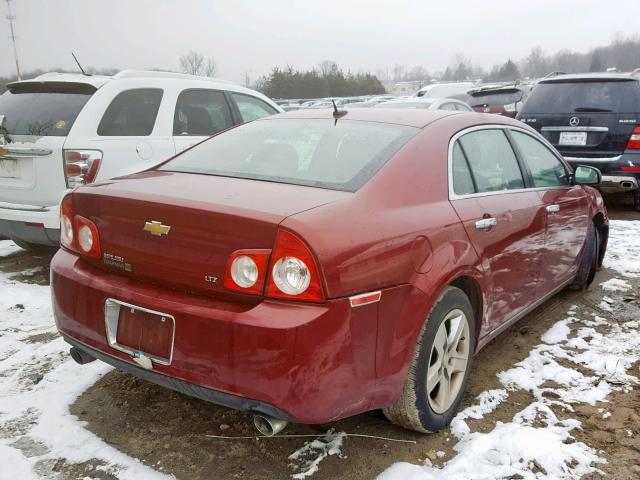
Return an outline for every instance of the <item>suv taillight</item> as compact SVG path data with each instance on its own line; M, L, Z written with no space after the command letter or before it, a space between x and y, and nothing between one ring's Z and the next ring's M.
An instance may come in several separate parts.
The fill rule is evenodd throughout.
M627 149L640 149L640 126L636 126L633 131L627 145Z
M93 182L97 175L102 158L102 152L95 150L64 150L64 166L66 182L68 188L74 188L81 185Z
M96 224L90 220L74 213L72 195L68 194L63 199L61 205L61 245L67 249L86 256L99 259L101 258L101 251L99 233Z

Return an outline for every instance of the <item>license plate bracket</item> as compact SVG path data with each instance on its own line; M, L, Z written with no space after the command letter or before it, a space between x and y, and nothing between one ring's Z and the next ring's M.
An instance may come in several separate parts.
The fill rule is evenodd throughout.
M110 346L115 349L131 355L137 364L144 364L137 360L147 358L152 362L164 365L170 365L172 360L175 332L175 320L173 316L165 313L156 311L110 298L105 301L105 320L107 339ZM150 365L149 361L143 365Z
M568 146L585 146L587 142L587 132L575 132L561 131L559 138L559 145Z

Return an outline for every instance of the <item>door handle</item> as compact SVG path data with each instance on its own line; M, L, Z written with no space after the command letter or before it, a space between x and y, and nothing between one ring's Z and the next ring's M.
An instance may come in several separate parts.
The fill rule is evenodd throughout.
M475 228L480 230L495 227L498 223L496 218L491 217L489 218L484 218L475 222Z
M546 206L546 211L549 213L556 213L560 211L560 205L556 204L552 204L554 205L550 205Z

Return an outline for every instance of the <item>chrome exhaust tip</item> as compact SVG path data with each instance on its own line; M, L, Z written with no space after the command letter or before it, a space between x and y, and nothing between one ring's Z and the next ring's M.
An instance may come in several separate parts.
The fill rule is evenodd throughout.
M94 357L83 351L75 347L70 347L70 355L75 362L82 365L92 362L96 360Z
M621 187L625 189L632 189L633 187L633 183L628 181L625 181L621 182Z
M259 431L262 435L271 437L277 434L283 430L288 424L288 422L284 420L281 420L266 416L262 415L256 414L253 418L255 428Z

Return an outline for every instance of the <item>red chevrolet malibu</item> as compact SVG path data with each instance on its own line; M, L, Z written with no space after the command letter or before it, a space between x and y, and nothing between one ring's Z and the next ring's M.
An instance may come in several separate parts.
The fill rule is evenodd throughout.
M288 420L317 425L381 407L390 421L418 431L436 431L449 424L461 400L474 355L493 337L566 286L584 288L591 282L607 248L608 218L601 196L592 186L601 178L596 168L577 167L575 172L539 134L515 120L476 113L418 110L362 109L343 112L315 110L276 115L228 130L145 172L76 189L62 203L62 247L53 260L51 273L56 324L79 364L98 359L150 381L211 402L254 413L260 431L277 432Z

